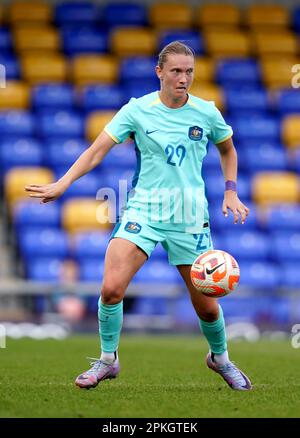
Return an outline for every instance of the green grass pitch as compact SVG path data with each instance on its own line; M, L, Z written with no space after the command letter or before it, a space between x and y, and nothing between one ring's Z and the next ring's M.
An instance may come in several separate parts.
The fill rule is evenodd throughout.
M300 417L300 369L299 365L300 351L292 348L289 341L260 341L256 343L240 342L231 342L229 346L231 357L250 377L254 385L254 390L247 392L232 391L221 378L206 367L204 360L207 350L206 342L198 336L135 336L123 335L120 348L121 374L117 379L102 382L96 389L82 390L74 386L74 378L89 366L86 356L98 357L98 338L94 336L72 337L63 341L8 340L6 349L0 349L1 376L0 383L0 417L39 417L156 418L262 417Z

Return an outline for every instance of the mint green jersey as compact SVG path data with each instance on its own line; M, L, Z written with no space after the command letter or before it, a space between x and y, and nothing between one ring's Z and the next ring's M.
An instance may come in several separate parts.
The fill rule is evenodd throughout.
M174 229L192 233L201 232L204 223L209 220L207 203L204 182L201 175L202 163L207 151L207 144L209 140L216 144L224 141L232 136L232 128L226 124L221 114L214 104L191 95L185 105L175 109L165 106L161 101L157 91L137 99L133 98L125 105L119 111L105 128L106 133L117 143L125 141L129 136L133 137L136 145L137 165L126 207L123 213L123 219L139 223L145 223L163 229Z

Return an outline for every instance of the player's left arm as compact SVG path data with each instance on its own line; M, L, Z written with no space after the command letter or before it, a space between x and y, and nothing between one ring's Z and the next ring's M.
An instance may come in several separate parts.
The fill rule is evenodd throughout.
M228 214L228 209L233 212L234 218L234 223L238 223L240 217L242 225L248 216L250 211L248 207L242 203L238 197L236 188L237 178L237 165L238 161L237 157L237 153L231 137L222 142L217 143L216 146L218 148L220 155L221 165L225 181L225 185L224 198L222 208L223 213L227 218Z

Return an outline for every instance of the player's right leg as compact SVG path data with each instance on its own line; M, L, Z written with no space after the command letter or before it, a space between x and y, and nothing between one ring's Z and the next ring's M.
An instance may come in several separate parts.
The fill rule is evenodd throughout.
M75 382L77 386L88 389L96 386L102 380L114 378L119 374L119 363L117 353L120 335L123 319L123 297L128 286L135 273L137 272L147 259L146 253L131 241L120 238L115 238L110 241L106 253L104 275L98 311L99 327L99 331L102 351L100 359L96 359L91 363L92 367L88 370L78 376Z

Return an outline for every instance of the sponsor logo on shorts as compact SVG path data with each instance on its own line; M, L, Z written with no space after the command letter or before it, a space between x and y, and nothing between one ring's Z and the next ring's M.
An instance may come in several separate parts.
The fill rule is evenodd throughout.
M141 230L141 225L135 222L127 222L124 229L125 229L125 231L135 234L138 234Z
M203 133L203 129L198 126L194 126L189 128L189 132L188 134L190 139L196 141L200 141L202 139Z

